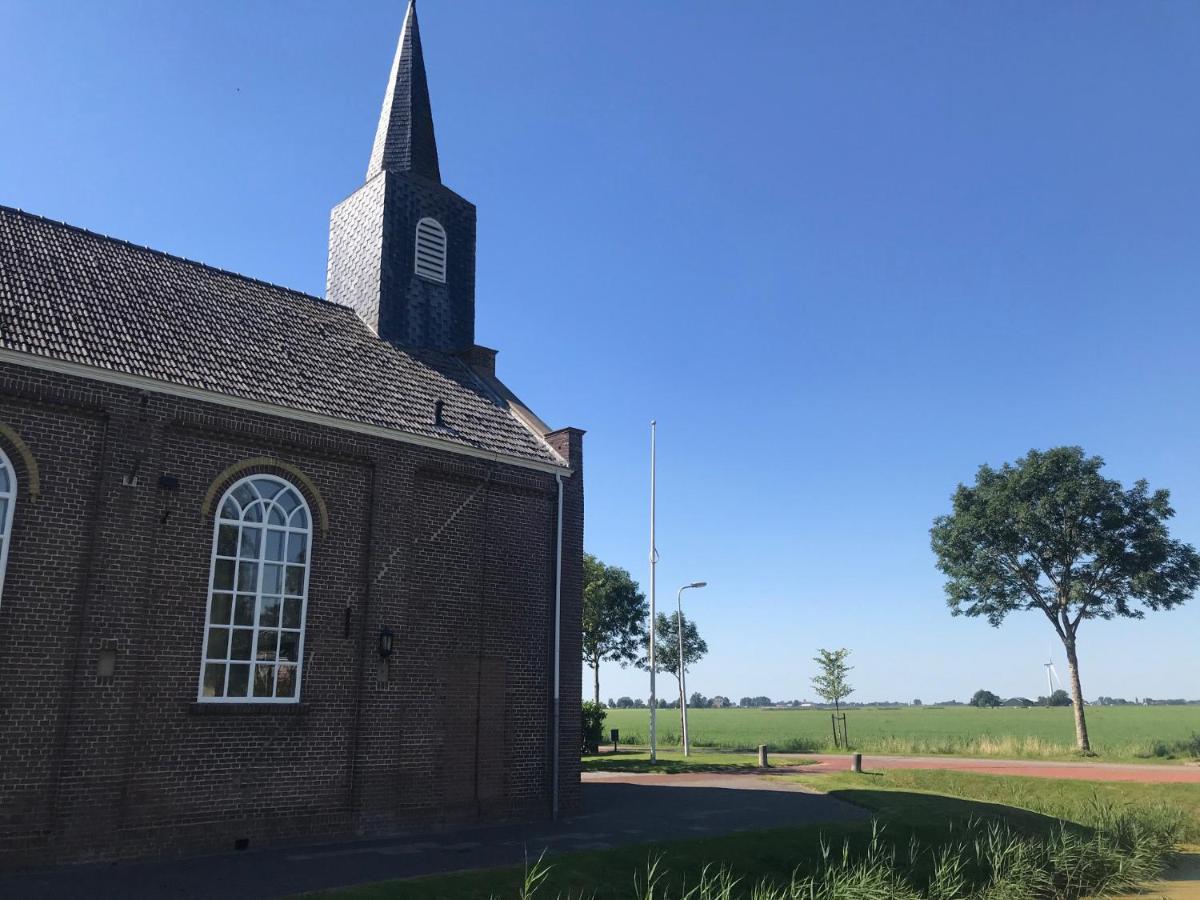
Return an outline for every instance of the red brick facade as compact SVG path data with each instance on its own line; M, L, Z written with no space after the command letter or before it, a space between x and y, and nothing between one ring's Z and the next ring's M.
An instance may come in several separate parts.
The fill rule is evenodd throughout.
M279 839L371 833L432 821L548 815L551 801L557 478L550 472L4 362L0 367L0 443L17 472L19 491L0 609L0 867L252 845ZM239 477L258 472L278 474L304 493L314 519L301 693L298 705L197 703L216 498ZM573 469L563 478L560 801L565 810L579 803L580 655L583 517L582 432L569 428L546 437ZM383 626L395 632L395 651L382 668L376 642ZM112 679L97 678L103 650L117 652Z

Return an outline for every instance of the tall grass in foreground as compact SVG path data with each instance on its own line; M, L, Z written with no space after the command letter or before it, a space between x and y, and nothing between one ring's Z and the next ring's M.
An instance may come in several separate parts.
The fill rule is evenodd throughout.
M888 841L883 826L876 825L865 848L857 852L846 842L839 850L823 843L821 860L813 873L795 872L788 884L747 883L727 866L708 865L691 884L673 879L657 859L649 861L645 878L634 879L629 900L944 900L1065 900L1108 895L1129 890L1159 875L1176 848L1185 820L1183 812L1160 806L1135 809L1097 806L1095 828L1085 828L1063 822L1050 832L1036 835L1025 834L997 821L970 820L949 827L944 841L919 842L915 839L901 848ZM552 868L541 859L526 871L525 883L517 895L522 900L535 900Z

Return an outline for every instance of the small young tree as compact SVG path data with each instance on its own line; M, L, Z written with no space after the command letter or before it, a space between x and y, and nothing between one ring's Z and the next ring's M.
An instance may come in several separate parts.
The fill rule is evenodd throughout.
M600 692L599 669L602 661L616 662L623 667L636 660L640 649L645 643L643 623L647 615L647 605L638 585L626 570L615 566L608 566L591 554L584 554L584 584L582 652L584 661L593 671L593 702L599 704Z
M828 703L834 703L836 712L840 712L840 702L852 693L854 689L846 680L848 673L853 668L846 663L850 650L843 648L836 650L818 649L818 655L814 660L819 667L818 674L811 679L813 686L818 695Z
M973 486L960 485L953 496L951 513L935 519L930 536L939 569L948 577L945 588L952 614L983 617L995 628L1013 611L1041 611L1063 643L1069 668L1078 750L1090 752L1079 669L1078 630L1085 620L1144 617L1144 610L1168 610L1188 600L1200 585L1200 556L1192 546L1171 538L1166 523L1174 515L1167 490L1150 491L1145 481L1136 481L1131 489L1101 475L1102 458L1086 456L1080 447L1059 447L1045 452L1033 450L1013 464L980 467Z
M656 619L655 666L657 671L671 673L677 680L679 698L671 707L679 707L682 700L682 681L680 673L679 648L678 613L674 612L669 616L659 613ZM707 653L707 644L700 636L694 622L685 617L683 631L683 649L684 657L683 666L685 673ZM637 661L638 668L649 669L648 659L644 657ZM681 710L680 732L682 735L682 712Z

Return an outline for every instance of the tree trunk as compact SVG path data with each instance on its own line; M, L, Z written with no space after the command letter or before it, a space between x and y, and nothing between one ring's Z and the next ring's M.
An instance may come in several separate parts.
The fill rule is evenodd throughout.
M594 676L594 700L597 706L600 704L600 691L599 668L599 661L597 658L592 665Z
M1065 642L1070 678L1077 738L1077 748L1080 752L1091 753L1090 743L1086 724L1084 706L1079 675L1077 655L1074 640Z

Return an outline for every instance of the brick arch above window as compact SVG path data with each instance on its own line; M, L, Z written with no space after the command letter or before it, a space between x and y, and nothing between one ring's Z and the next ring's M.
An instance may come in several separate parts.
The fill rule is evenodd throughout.
M40 471L37 461L29 447L15 430L4 423L0 421L0 451L7 449L13 451L8 454L11 460L14 452L24 470L21 474L24 487L27 491L31 499L36 501L40 494Z
M212 512L215 501L232 482L245 475L255 473L267 473L284 474L297 482L297 486L306 496L315 514L316 523L324 534L328 532L329 526L328 508L322 494L312 480L298 467L273 457L261 456L240 461L228 467L213 480L205 494L201 507L201 517L206 520Z
M3 592L3 586L18 490L17 474L2 446L0 446L0 596Z

